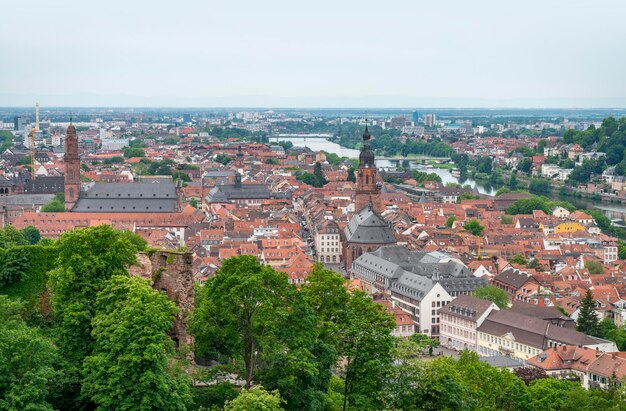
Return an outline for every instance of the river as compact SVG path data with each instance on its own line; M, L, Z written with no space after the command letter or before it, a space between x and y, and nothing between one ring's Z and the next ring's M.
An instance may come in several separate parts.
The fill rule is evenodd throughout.
M473 188L476 187L481 194L491 195L495 195L496 189L488 185L481 184L471 179L461 181L456 177L452 176L449 170L445 169L440 169L425 165L412 160L379 160L375 160L378 168L386 168L395 169L401 166L425 172L437 174L442 180L443 184L450 183L459 183L463 185L469 185ZM298 147L306 147L314 151L323 151L335 154L349 158L358 158L360 151L343 147L322 137L316 136L303 137L301 136L280 136L270 138L270 142L289 141Z
M486 184L482 184L471 179L461 181L456 177L452 176L449 170L436 168L427 166L412 160L406 160L402 161L394 160L376 160L377 167L382 168L396 168L400 166L406 167L408 162L408 168L436 174L441 177L443 183L457 183L474 187L482 194L493 196L498 189ZM301 136L288 136L270 137L270 142L287 141L291 141L296 147L307 147L314 151L323 151L335 154L349 158L358 158L359 154L359 150L349 149L342 146L323 137L313 135L308 137L305 137ZM579 208L584 209L595 208L600 210L617 225L626 225L626 206L603 203L589 199L568 197L564 197L563 200L570 202Z

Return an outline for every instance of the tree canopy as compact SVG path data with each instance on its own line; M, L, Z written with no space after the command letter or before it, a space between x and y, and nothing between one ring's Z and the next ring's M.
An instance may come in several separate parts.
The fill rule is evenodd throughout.
M83 363L84 380L81 391L103 409L139 409L184 410L191 400L190 383L179 375L168 374L168 356L173 350L172 340L167 334L172 325L177 308L165 295L150 288L147 281L141 278L115 275L107 283L106 287L99 293L95 302L95 314L92 321L93 328L94 348L90 355L86 357Z
M501 309L508 308L509 295L503 290L492 285L488 285L475 290L474 295L477 298L493 302Z
M482 236L484 231L484 227L480 224L478 220L472 219L464 224L463 227L465 230L476 236Z

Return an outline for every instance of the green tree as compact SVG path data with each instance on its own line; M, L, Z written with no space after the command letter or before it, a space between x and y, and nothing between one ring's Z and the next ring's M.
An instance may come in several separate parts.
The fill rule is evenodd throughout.
M117 231L106 225L66 232L57 240L58 256L56 267L49 274L49 284L52 294L52 304L59 328L57 333L59 347L63 356L72 364L79 366L82 361L93 349L94 341L91 334L92 326L91 322L95 313L95 303L98 292L104 289L108 280L114 275L127 275L126 269L136 261L136 254L140 241L132 242L129 237L137 236Z
M485 300L490 301L496 304L499 308L503 309L508 307L508 303L509 297L506 291L492 285L489 285L479 288L474 291L474 297Z
M529 158L525 158L517 165L517 169L527 174L530 174L533 164L532 160Z
M491 366L481 361L477 353L466 350L462 352L459 359L455 365L459 372L462 381L472 399L475 409L496 411L503 410L515 410L524 411L529 409L530 397L527 392L525 384L514 374L507 370Z
M313 174L315 175L316 181L315 187L321 187L328 183L322 170L322 166L320 162L316 162L314 166L314 170Z
M349 168L348 171L347 181L355 182L356 184L356 177L354 168Z
M123 154L125 158L144 157L145 157L145 152L143 149L139 148L128 147L123 150Z
M38 243L41 238L40 232L36 227L32 226L28 226L21 230L22 235L29 244L33 245Z
M585 267L589 272L591 274L601 274L604 272L604 268L602 264L596 261L592 260L589 260L585 262Z
M626 259L626 242L622 241L623 240L618 240L618 258L621 259Z
M549 180L541 179L531 179L529 187L529 191L532 193L537 194L545 194L549 195L551 192L551 184Z
M191 181L191 177L187 174L179 171L172 173L172 177L174 181L176 180L180 180L184 182L189 182Z
M474 219L464 224L463 228L467 231L476 236L482 236L484 231L484 227L478 222L479 221Z
M281 403L280 393L277 391L268 392L261 387L256 387L252 389L243 389L239 396L233 400L227 401L224 407L224 411L277 411L282 410Z
M446 227L451 228L452 228L455 221L456 221L456 216L454 215L450 215L452 216L449 216L445 223Z
M192 409L197 410L219 410L223 409L226 402L235 399L239 393L238 389L232 384L228 382L224 382L202 387L194 387L192 391L193 399L194 401Z
M450 410L471 411L469 410L477 409L468 388L462 381L461 376L454 359L444 356L436 359L425 365L419 375L419 379L415 384L415 390L413 402L407 409L418 409L427 411Z
M527 265L528 263L528 262L524 257L522 254L516 254L511 258L509 262L513 264L523 265Z
M513 170L511 173L509 180L508 185L511 190L516 190L518 185L517 174L517 170Z
M596 310L596 305L593 299L593 295L590 290L587 290L579 308L579 313L577 321L577 330L589 335L598 335L599 331L599 319Z
M6 286L17 282L22 279L29 268L31 262L29 258L28 250L23 247L11 247L6 249L0 249L0 286Z
M107 286L99 293L95 305L95 315L92 321L93 326L94 350L84 361L83 368L85 377L82 388L83 394L90 398L102 409L177 410L185 410L191 400L190 389L190 381L177 372L168 368L169 354L173 353L173 343L167 334L172 325L177 308L165 295L150 288L147 280L133 276L115 275L107 282Z
M0 294L0 410L52 410L53 406L49 403L49 397L52 389L51 382L60 376L57 353L52 343L42 336L38 330L27 326L19 315L23 308L20 303L12 300L5 296Z
M420 376L424 373L425 362L420 359L418 355L422 354L425 346L417 342L412 338L399 338L396 343L392 351L394 363L389 376L389 383L384 386L383 400L385 405L384 409L395 409L399 410L408 409L413 409L417 401L418 392L415 388L420 380Z
M533 410L558 411L563 410L568 397L576 392L583 393L584 390L581 386L579 382L564 380L553 378L547 378L543 379L538 379L534 381L529 385L528 389L531 399L531 406Z
M288 301L293 291L284 273L279 273L270 267L260 264L254 256L246 255L225 260L214 276L208 280L201 292L201 302L195 311L192 328L196 336L196 354L206 357L222 355L241 361L244 369L243 376L246 382L246 388L250 388L255 377L263 351L270 346L278 326L284 324L284 320L287 315Z
M339 353L344 362L344 400L343 409L347 410L347 406L366 409L379 409L381 405L380 400L380 395L386 383L392 360L391 349L394 343L394 339L390 334L395 325L395 321L388 315L383 307L373 302L371 298L359 290L355 290L351 293L346 306L345 320L340 323L336 337L339 341Z
M220 153L215 157L215 161L224 165L226 165L232 161L232 157L229 156L225 154Z
M55 198L42 206L41 211L44 212L64 212L65 210L65 204L62 202Z
M4 229L0 229L0 248L4 248L19 245L24 245L28 244L28 243L22 232L21 232L11 225L7 225Z

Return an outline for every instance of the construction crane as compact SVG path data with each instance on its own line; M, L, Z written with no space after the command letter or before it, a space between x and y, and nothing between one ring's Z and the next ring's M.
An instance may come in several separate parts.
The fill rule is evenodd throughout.
M40 103L36 102L36 120L35 127L30 131L29 136L29 142L31 173L31 179L36 179L35 160L35 133L39 131L39 104Z

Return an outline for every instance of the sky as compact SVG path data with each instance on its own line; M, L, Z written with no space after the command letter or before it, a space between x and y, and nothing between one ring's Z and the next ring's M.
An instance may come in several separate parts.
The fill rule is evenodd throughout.
M620 0L462 0L362 1L340 0L292 1L134 0L81 1L56 0L4 0L0 12L0 106L32 106L38 100L42 106L293 107L626 107L626 1Z

